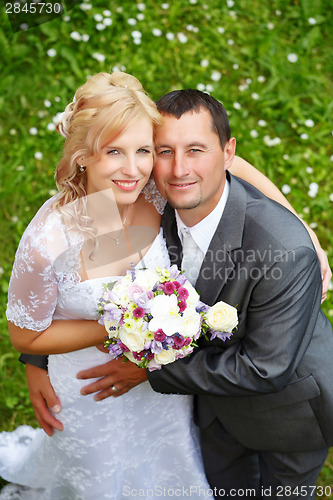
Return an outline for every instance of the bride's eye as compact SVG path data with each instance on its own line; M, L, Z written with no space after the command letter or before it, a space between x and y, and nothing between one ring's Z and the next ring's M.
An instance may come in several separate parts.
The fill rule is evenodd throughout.
M139 153L150 154L151 152L149 149L145 148L141 148L136 151Z
M110 155L108 154L112 155L116 155L119 154L119 151L116 149L111 149L109 150L108 150L107 154Z

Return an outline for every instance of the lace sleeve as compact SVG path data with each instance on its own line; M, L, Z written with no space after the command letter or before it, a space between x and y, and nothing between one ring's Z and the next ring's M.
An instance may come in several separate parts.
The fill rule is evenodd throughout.
M45 204L29 225L23 235L16 253L9 285L7 311L6 310L7 319L19 327L40 332L47 328L52 322L53 314L56 306L58 289L56 275L53 267L49 249L52 242L47 239L45 229L46 227L44 218L40 212L45 213Z
M153 203L157 211L161 214L163 214L165 206L167 202L163 196L161 195L156 186L155 182L153 178L150 178L147 183L142 192L144 193L146 201L147 200Z

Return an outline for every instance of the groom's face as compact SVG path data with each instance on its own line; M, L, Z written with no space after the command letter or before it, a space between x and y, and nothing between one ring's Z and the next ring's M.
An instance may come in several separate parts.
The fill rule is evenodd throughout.
M200 112L186 112L178 119L171 115L163 115L163 125L158 127L155 136L155 144L157 156L154 168L154 176L157 186L161 193L174 208L178 209L179 215L188 226L194 225L208 215L216 206L223 192L226 176L225 171L231 164L235 149L235 139L230 139L223 151L218 136L212 127L212 120L209 111L203 108Z

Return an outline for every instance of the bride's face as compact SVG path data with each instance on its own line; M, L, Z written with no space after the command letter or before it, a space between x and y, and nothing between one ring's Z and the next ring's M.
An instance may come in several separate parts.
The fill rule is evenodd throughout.
M104 146L98 160L86 166L87 184L87 195L112 188L115 199L118 205L126 205L134 203L143 188L149 179L153 166L153 153L154 149L153 140L153 130L151 122L148 118L141 118L128 126L124 132Z

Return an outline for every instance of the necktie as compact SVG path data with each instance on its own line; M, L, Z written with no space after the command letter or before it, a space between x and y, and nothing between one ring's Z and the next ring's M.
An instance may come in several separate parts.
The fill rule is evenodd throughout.
M200 267L199 257L198 253L199 249L190 232L187 228L182 228L183 242L183 255L181 267L184 272L185 276L190 282L193 286L197 279L199 273Z

